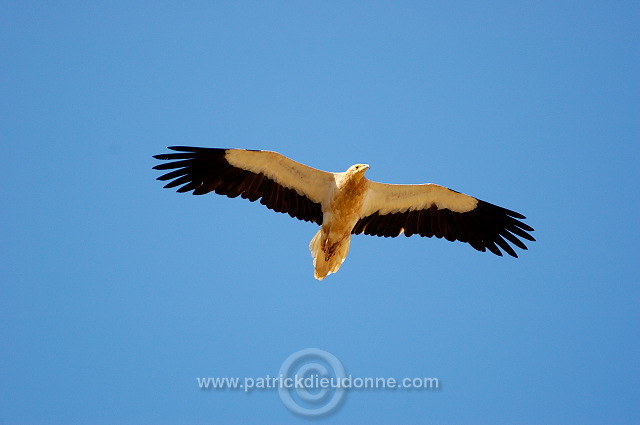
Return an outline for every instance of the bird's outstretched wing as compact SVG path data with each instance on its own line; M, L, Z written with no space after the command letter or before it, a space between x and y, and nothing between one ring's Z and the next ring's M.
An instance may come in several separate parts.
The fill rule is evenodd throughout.
M173 146L168 148L181 153L173 153L154 155L156 159L173 161L152 167L157 170L174 170L157 178L159 180L172 180L163 187L170 188L181 186L177 192L193 192L194 196L213 192L230 197L240 196L251 201L261 199L260 203L277 212L287 213L292 217L322 224L323 218L321 206L327 196L334 181L334 174L312 168L294 161L276 152L235 149L227 149Z
M500 248L513 257L518 257L510 243L526 251L526 246L519 238L536 241L529 233L534 229L519 220L526 218L518 213L477 199L435 184L407 185L385 184L369 181L369 186L360 217L353 229L352 233L389 237L395 237L402 233L408 236L416 234L426 237L444 238L450 241L456 240L468 243L477 250L484 251L488 250L497 255L502 256Z

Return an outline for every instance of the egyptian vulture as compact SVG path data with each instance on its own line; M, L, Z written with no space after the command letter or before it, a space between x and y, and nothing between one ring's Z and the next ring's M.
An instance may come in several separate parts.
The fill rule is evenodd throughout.
M514 257L518 256L510 244L524 250L528 249L519 238L531 241L536 240L528 233L534 230L522 221L525 217L518 213L435 184L406 185L377 183L364 177L370 165L357 163L343 172L325 172L296 162L278 153L270 151L175 146L168 148L179 153L155 155L155 159L172 161L152 167L157 170L173 170L157 178L162 181L170 181L164 188L178 187L177 192L193 192L194 196L213 192L233 198L239 196L253 202L257 200L268 208L301 220L317 223L321 227L311 241L309 246L313 260L315 278L321 280L338 270L348 254L351 234L362 234L389 237L417 235L466 242L478 251L487 251L502 257L501 250Z

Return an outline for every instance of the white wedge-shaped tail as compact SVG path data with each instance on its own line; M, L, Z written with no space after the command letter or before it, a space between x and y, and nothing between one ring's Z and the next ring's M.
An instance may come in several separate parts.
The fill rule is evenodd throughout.
M311 241L309 247L313 258L314 272L314 277L319 280L323 280L327 276L338 271L342 263L344 262L349 251L350 241L350 237L337 241L332 243L322 227L315 235Z

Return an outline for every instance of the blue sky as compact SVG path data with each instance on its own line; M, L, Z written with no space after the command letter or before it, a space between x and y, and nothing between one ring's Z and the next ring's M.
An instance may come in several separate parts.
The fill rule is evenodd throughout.
M0 17L0 132L4 152L2 165L0 340L0 424L171 424L250 423L627 424L640 422L640 373L637 193L640 127L640 8L636 2L574 1L510 2L229 2L31 2L3 2ZM272 149L316 168L339 172L358 162L370 163L369 179L392 183L438 183L525 214L538 240L517 259L482 254L463 244L434 239L354 237L349 256L337 275L315 282L307 246L318 227L270 211L259 204L212 195L196 197L162 189L152 156L173 145ZM334 355L354 377L438 377L440 390L365 390L349 392L338 410L317 420L290 413L275 391L202 391L197 376L256 377L277 374L286 358L304 348L318 348Z

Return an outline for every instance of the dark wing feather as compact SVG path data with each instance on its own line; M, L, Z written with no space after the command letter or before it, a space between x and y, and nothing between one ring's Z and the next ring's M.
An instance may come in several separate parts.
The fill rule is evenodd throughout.
M227 157L228 149L191 147L169 147L169 149L180 152L157 155L153 158L171 161L152 167L157 170L173 170L157 178L162 181L170 181L163 187L170 188L181 186L176 190L182 193L192 191L195 196L213 192L230 197L240 196L251 201L259 200L262 204L275 211L288 214L292 217L321 224L323 220L322 208L317 194L305 194L305 188L295 176L285 175L291 170L300 173L322 173L312 177L324 181L326 173L299 164L279 154L266 151L245 151L251 160L245 169L242 165L242 155L232 166ZM253 162L254 157L258 158L257 165ZM264 157L258 157L262 153Z
M534 229L522 222L525 217L519 213L476 199L475 206L471 208L469 202L475 199L437 185L387 185L371 182L371 195L363 216L358 220L351 233L390 237L395 237L403 233L407 236L417 234L424 237L444 238L450 241L459 241L468 243L475 249L483 252L487 250L502 257L502 251L514 257L518 257L511 244L523 250L528 249L521 239L535 241L530 234Z

